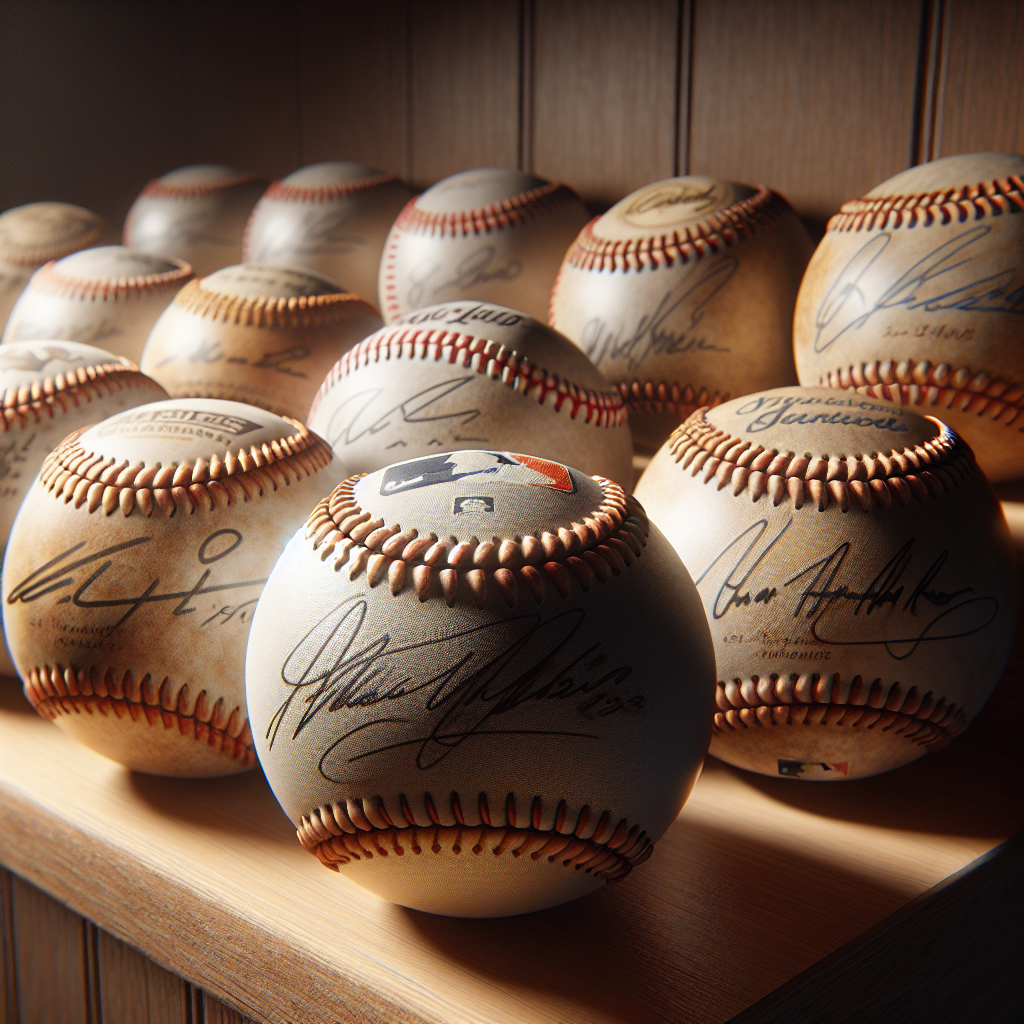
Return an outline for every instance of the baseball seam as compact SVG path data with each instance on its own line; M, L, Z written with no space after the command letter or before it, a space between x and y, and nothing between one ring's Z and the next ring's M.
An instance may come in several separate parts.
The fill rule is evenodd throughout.
M870 682L859 676L844 678L837 673L827 678L816 673L754 676L748 679L719 681L716 687L715 729L720 732L760 726L814 724L872 729L889 732L934 750L944 746L967 726L967 717L957 705L942 698L936 700L931 690L922 695L914 685L908 691L897 681L886 686L880 678Z
M177 289L192 276L192 267L180 260L169 258L170 262L177 264L174 270L148 275L142 275L126 278L90 278L70 276L57 269L55 261L47 262L34 274L25 294L36 291L72 299L87 300L117 300L144 292L153 292L166 289Z
M187 185L165 182L160 178L154 179L147 183L140 194L139 198L173 199L187 199L208 197L237 187L255 182L258 178L258 174L245 172L223 178L219 181L200 184Z
M1007 178L926 193L855 199L842 205L839 213L830 218L826 230L855 231L877 229L940 225L1024 211L1024 181L1016 174Z
M206 690L195 693L184 683L176 690L167 678L158 683L149 673L136 680L129 669L122 677L111 666L104 670L94 665L76 670L55 665L32 668L25 678L25 693L37 712L51 721L63 715L100 713L105 716L112 712L120 719L127 713L135 723L145 719L152 727L161 722L166 729L178 728L181 735L216 748L232 759L241 761L245 766L254 765L256 760L250 728L244 710L237 705L229 712L222 697L212 704Z
M640 556L646 544L650 525L639 503L611 481L595 477L604 489L604 497L598 508L584 520L516 540L441 539L434 532L422 537L416 527L403 530L400 524L388 524L359 507L353 491L360 476L347 479L316 506L307 523L306 534L324 562L333 554L335 572L347 564L353 581L365 570L368 584L371 588L387 578L392 595L400 594L411 581L421 603L439 592L449 607L458 599L461 584L464 596L482 609L487 603L490 580L510 608L515 605L521 590L541 604L549 585L567 599L574 581L585 591L622 573Z
M382 184L400 181L395 174L377 174L358 179L330 184L305 186L289 184L280 179L271 184L260 201L299 202L327 202L369 190Z
M697 223L661 236L623 239L603 239L594 236L595 219L585 226L567 253L563 263L587 271L626 271L671 266L677 262L685 263L745 242L774 225L791 207L782 197L759 185L755 195L739 201Z
M402 231L420 234L449 234L453 237L484 233L515 226L543 215L571 200L579 198L570 188L557 183L550 183L478 209L439 214L422 211L416 207L417 197L410 199L399 215L388 236L383 259L383 305L388 316L393 319L401 315L395 276L395 264Z
M191 315L243 326L297 328L334 324L348 316L354 306L362 307L363 311L375 315L371 307L358 295L341 292L293 297L239 296L204 288L198 278L185 285L174 299L174 305Z
M331 369L313 401L309 419L313 418L325 397L340 380L368 364L404 358L445 362L474 370L517 391L525 397L535 393L539 404L544 404L549 394L555 392L554 412L560 412L567 407L571 418L575 420L581 408L586 410L585 421L601 427L620 427L627 419L626 405L618 391L599 392L584 388L551 373L498 342L452 331L405 328L388 328L383 334L373 335L346 352Z
M967 447L957 435L943 425L939 437L889 454L813 456L798 455L737 438L706 422L706 407L692 414L669 438L669 452L683 470L689 469L694 478L703 469L705 485L715 480L719 491L731 484L734 497L747 490L755 503L767 493L776 507L788 496L797 510L806 502L822 512L834 500L845 513L855 504L866 512L874 503L887 510L895 501L904 506L914 499L921 501L951 491L977 470Z
M333 456L328 445L299 422L283 417L298 429L296 434L219 456L164 464L131 463L86 450L77 442L88 426L73 432L43 463L38 482L54 497L79 508L86 504L89 514L101 508L107 516L119 508L126 517L137 507L148 518L157 507L170 517L179 509L191 515L197 509L212 511L239 501L248 501L312 475L329 464Z
M150 388L162 395L163 389L133 365L129 366L117 363L81 367L24 385L19 388L9 388L4 392L2 402L3 413L0 430L5 431L17 424L23 427L32 419L38 423L45 413L52 418L58 409L66 413L82 404L131 388Z
M655 383L650 381L643 383L635 380L631 383L621 382L615 386L631 410L650 414L668 412L689 415L700 407L714 407L729 399L730 393L716 390L712 393L704 386L698 392L690 383L682 387L676 382L669 383L663 382Z
M966 366L955 370L945 363L934 365L928 361L900 360L874 361L834 370L821 378L822 385L835 388L852 389L902 405L930 405L959 411L1011 425L1024 413L1024 386L992 378L981 372L974 374Z
M320 806L303 816L296 834L302 846L333 870L352 861L405 853L422 854L421 833L426 834L431 852L441 852L440 838L452 839L451 851L457 855L464 849L478 855L490 850L496 857L508 851L515 857L525 855L585 871L608 882L620 880L652 854L655 845L644 832L624 818L614 826L608 810L598 817L585 805L567 833L568 811L565 800L558 802L552 828L542 829L543 803L539 795L532 798L529 815L520 824L514 794L509 793L504 806L505 823L493 819L485 793L480 793L477 806L478 824L468 823L458 794L453 792L450 799L451 824L442 821L432 796L424 792L420 815L414 814L404 793L390 814L382 798L349 799ZM382 839L391 844L390 852L381 845ZM402 837L410 844L406 848L399 843Z

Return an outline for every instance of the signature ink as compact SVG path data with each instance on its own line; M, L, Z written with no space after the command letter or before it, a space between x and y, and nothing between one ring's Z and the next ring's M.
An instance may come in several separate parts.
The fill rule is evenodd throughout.
M320 771L325 778L335 780L348 764L403 747L414 748L416 766L425 771L451 756L458 748L479 736L543 735L588 740L599 739L592 726L598 720L644 708L644 694L623 687L633 674L630 666L609 666L598 642L582 648L578 634L587 613L577 608L545 619L539 614L518 616L411 643L396 643L388 631L368 637L363 634L369 606L363 597L354 597L340 603L312 626L286 658L280 676L290 691L273 716L266 732L270 747L286 736L294 740L326 715L348 710L345 722L358 722L322 752ZM579 729L553 729L531 724L529 709L548 701L570 702L581 721ZM423 724L396 741L393 726L410 724L409 714Z

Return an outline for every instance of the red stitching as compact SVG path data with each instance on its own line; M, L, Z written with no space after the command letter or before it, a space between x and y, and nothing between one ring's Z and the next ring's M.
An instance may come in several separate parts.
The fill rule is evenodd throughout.
M216 182L188 185L165 182L160 178L154 179L147 183L140 194L139 198L171 199L200 198L217 194L238 186L255 182L258 177L255 173L239 173Z
M427 212L417 207L417 198L410 199L395 221L395 228L415 233L456 236L481 233L508 227L540 216L571 200L579 200L574 191L558 183L549 183L481 208L472 210L440 213Z
M303 186L290 184L280 179L273 182L264 194L260 202L266 200L286 202L325 202L341 198L370 189L382 184L399 181L396 174L378 174L345 182L322 185Z
M620 426L626 419L626 405L617 391L600 392L584 389L539 367L497 342L459 333L408 327L394 327L367 338L345 354L332 368L314 400L310 414L311 419L327 394L341 379L372 362L402 357L441 360L473 369L520 392L525 396L535 395L541 404L551 392L557 392L555 411L567 407L572 418L585 408L587 422L601 427Z
M929 226L934 223L944 224L1024 211L1024 181L1020 176L1012 175L1007 178L928 193L856 199L843 204L839 213L829 219L827 231L847 231L922 226Z
M611 271L641 270L649 267L670 266L677 261L684 263L749 240L776 223L791 207L782 197L761 185L755 194L711 215L704 221L662 236L616 240L598 238L593 231L598 218L585 226L563 261L582 270Z

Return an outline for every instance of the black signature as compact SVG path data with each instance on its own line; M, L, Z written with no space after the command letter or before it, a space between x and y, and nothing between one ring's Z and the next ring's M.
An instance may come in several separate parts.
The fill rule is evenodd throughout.
M249 364L249 359L239 356L225 356L221 341L202 339L191 349L179 352L174 352L157 364L157 369L176 362L188 362L194 364L210 364L224 361L235 364ZM252 367L269 369L292 377L307 378L308 374L295 370L284 364L305 359L310 356L310 348L299 345L280 350L267 352L257 361L251 362Z
M523 720L524 706L546 701L571 701L584 723L644 708L644 694L630 690L617 692L633 675L630 666L609 667L599 642L581 649L577 635L587 615L583 609L568 610L546 619L539 614L524 615L461 630L420 642L396 645L387 631L368 639L361 635L367 614L367 601L355 596L334 607L307 632L285 659L280 678L291 690L270 721L266 735L271 748L293 708L299 713L289 731L293 740L322 715L344 710L365 710L369 716L327 747L320 760L320 774L333 781L344 765L402 747L415 747L417 767L424 771L441 762L467 741L480 736L544 735L593 740L601 736L582 727L580 731L531 727ZM395 725L410 726L407 737L392 743ZM411 724L410 711L422 725Z
M13 473L17 464L28 462L27 454L35 441L37 435L33 432L26 437L15 436L8 444L0 446L0 480L5 479Z
M73 556L87 546L84 541L74 545L29 574L26 578L12 588L7 598L8 604L33 602L51 593L77 585L73 593L62 596L56 603L70 603L80 608L105 608L126 609L123 615L105 630L109 636L144 605L159 602L177 602L170 613L176 617L196 611L193 600L204 595L253 587L262 587L267 579L220 583L210 583L211 569L203 569L193 586L186 590L159 593L160 578L153 579L146 588L136 595L94 599L88 596L93 588L111 568L116 567L111 579L118 579L124 568L124 560L115 558L155 539L150 537L138 537L71 560ZM234 552L243 542L242 534L232 529L218 529L207 536L199 546L196 556L200 565L208 566ZM233 617L222 609L205 621L204 625L221 615L224 621ZM80 570L85 570L90 574L80 582Z
M350 396L331 414L324 437L332 447L354 443L369 435L374 435L398 423L417 423L451 421L457 426L465 426L482 415L479 409L465 408L455 412L442 413L436 409L436 405L476 379L477 375L472 374L434 385L412 396L369 421L361 419L374 403L384 392L383 388L369 389ZM457 441L487 443L486 437L464 437L456 435L453 439Z
M782 582L750 583L756 570L779 564L780 558L768 559L769 553L791 526L791 518L767 541L768 521L763 519L746 528L723 548L696 581L698 586L715 571L709 582L720 582L710 612L717 621L732 609L782 599L788 587L795 596L792 616L809 622L811 637L823 644L833 646L883 646L895 660L905 660L924 642L961 638L978 632L994 622L1000 604L995 596L977 596L970 585L947 591L935 585L948 560L949 551L941 551L920 574L912 569L915 554L913 538L901 546L861 591L840 580L843 569L849 570L850 542L840 543L830 554L807 565ZM889 612L882 616L876 635L867 622L853 626L846 613L867 619L874 613Z
M1012 267L953 287L947 275L960 270L987 250L979 244L992 229L983 225L968 230L931 251L876 296L871 293L877 289L869 272L891 241L891 232L884 232L868 241L844 267L824 296L816 314L814 352L823 352L848 331L864 327L876 312L892 308L922 309L928 312L951 309L1024 315L1024 285L1013 286L1017 269ZM889 276L875 273L883 284Z
M695 350L728 353L730 349L717 346L697 332L709 303L737 271L738 261L735 257L727 257L677 295L672 291L666 292L653 312L644 314L632 329L612 328L598 316L584 325L579 344L595 364L600 365L603 360L624 360L631 371L643 365L648 358L658 355L672 355ZM680 322L675 330L668 330L664 324L675 316Z
M428 305L427 298L436 298L453 291L459 295L466 294L468 289L497 280L504 281L514 281L522 274L523 265L520 260L513 258L503 265L497 262L498 254L494 246L485 246L466 257L456 266L451 279L438 281L436 277L443 268L441 264L435 264L409 271L410 287L408 293L408 302L414 306Z

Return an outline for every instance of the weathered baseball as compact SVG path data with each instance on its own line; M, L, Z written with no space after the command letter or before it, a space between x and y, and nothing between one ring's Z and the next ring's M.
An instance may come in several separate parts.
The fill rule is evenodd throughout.
M407 315L363 341L341 357L324 381L306 420L314 431L326 438L349 472L373 472L399 459L471 447L515 448L580 467L584 473L604 475L628 486L632 481L631 440L624 402L580 351L548 326L520 312L491 304L467 301L438 304Z
M471 299L513 307L545 321L551 289L564 253L590 216L585 206L571 188L510 169L486 168L463 172L440 181L407 204L390 231L380 267L379 290L381 313L389 323L415 309L445 301Z
M792 353L792 317L799 283L813 247L805 228L786 201L771 190L691 175L657 182L635 191L585 227L565 257L551 296L550 324L576 342L629 402L634 439L648 451L657 448L675 427L696 408L764 388L797 383Z
M6 546L16 514L45 457L72 431L126 409L168 397L162 388L128 361L97 348L70 342L52 341L0 346L0 389L4 412L0 424L0 558ZM5 644L0 653L0 674L13 675L15 671Z
M14 524L3 570L3 615L10 651L35 709L92 749L135 770L171 776L215 776L243 770L255 764L244 701L244 656L252 609L285 542L342 475L326 444L299 425L249 405L206 399L160 401L119 414L69 436L47 459Z
M705 618L692 582L663 536L618 485L542 459L500 452L464 451L401 463L365 477L348 479L320 504L277 563L255 613L246 662L246 689L258 755L274 793L298 829L299 841L325 864L389 901L443 915L481 917L517 914L565 902L624 876L645 858L676 817L702 765L713 713L713 651Z
M255 174L217 165L195 165L179 168L149 182L133 203L125 221L123 232L123 245L160 256L173 256L189 264L198 276L210 274L220 268L241 262L246 222L265 185Z
M104 223L101 217L83 208L60 202L37 202L10 209L0 215L0 332L6 324L10 312L34 271L47 261L59 258L86 247L96 245L103 233Z
M246 229L243 257L245 261L294 265L321 273L372 303L377 303L378 274L385 241L394 221L414 192L394 175L385 174L358 163L331 161L304 167L273 183L256 205Z
M907 170L840 208L812 259L799 294L794 324L795 359L802 384L858 389L942 418L968 441L982 470L995 481L1024 475L1024 156L995 153L951 156Z
M340 292L336 284L318 274L293 268L258 264L230 266L186 285L163 312L149 336L139 364L175 397L196 396L245 401L283 416L304 419L325 376L340 355L383 325L374 308L356 295Z
M191 268L179 260L160 257L118 246L101 246L80 251L45 265L35 272L11 313L3 338L4 343L37 340L61 339L96 345L138 363L150 329L177 292L191 277Z
M826 389L782 388L694 412L657 454L640 481L637 494L681 556L696 582L712 627L719 678L712 753L728 762L763 774L826 779L858 778L895 768L942 746L966 727L997 681L1008 656L1017 610L1012 551L998 502L964 442L945 425L883 400Z

